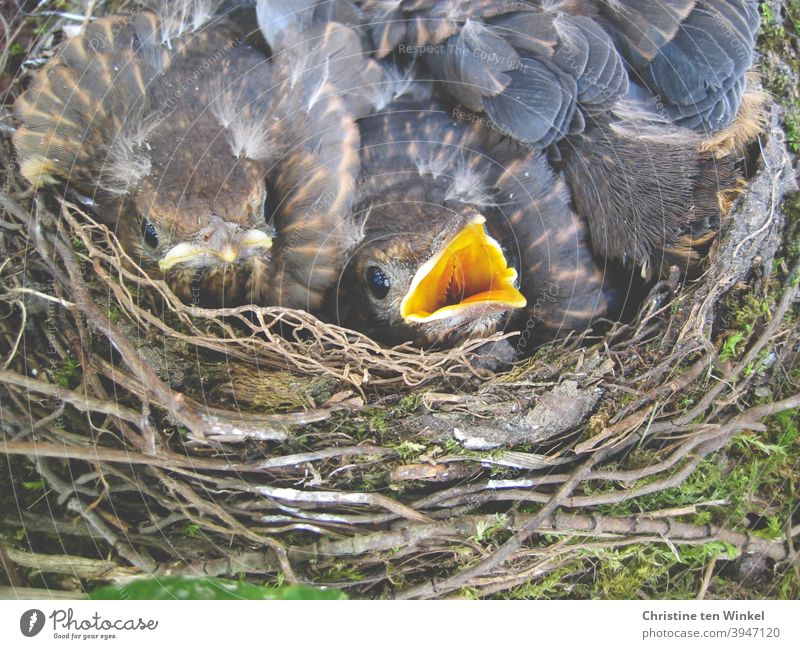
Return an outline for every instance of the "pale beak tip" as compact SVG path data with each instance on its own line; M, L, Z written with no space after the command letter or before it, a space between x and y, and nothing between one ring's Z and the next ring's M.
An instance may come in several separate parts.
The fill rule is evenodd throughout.
M221 260L227 263L232 263L237 259L238 255L237 251L230 246L225 246L220 252L219 256Z

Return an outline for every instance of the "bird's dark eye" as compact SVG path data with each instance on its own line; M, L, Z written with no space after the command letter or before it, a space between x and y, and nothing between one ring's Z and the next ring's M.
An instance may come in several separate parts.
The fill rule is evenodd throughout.
M370 289L374 296L379 299L382 299L386 297L391 286L391 282L383 270L376 266L370 266L367 270L367 282Z
M148 219L142 219L142 233L145 243L152 248L157 248L159 243L159 239L154 225Z

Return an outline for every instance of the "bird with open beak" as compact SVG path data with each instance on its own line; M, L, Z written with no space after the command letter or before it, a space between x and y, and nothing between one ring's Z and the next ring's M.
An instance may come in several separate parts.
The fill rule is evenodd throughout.
M423 347L452 345L470 338L488 335L512 325L527 329L527 339L541 341L574 329L582 329L609 311L609 295L603 285L603 272L593 261L584 224L571 211L565 183L550 170L541 154L522 148L488 128L460 123L434 102L420 103L418 98L396 100L380 112L361 120L361 181L356 194L354 211L361 224L364 236L346 263L333 306L340 322L390 344L411 341Z
M314 311L338 275L335 270L354 235L344 216L354 187L359 136L355 120L361 104L341 99L351 87L368 83L380 69L363 56L359 37L348 27L324 19L284 26L281 42L267 44L259 31L250 29L254 15L215 16L207 11L214 2L159 3L160 14L144 10L131 16L110 16L90 22L79 35L67 41L33 78L29 88L14 103L20 125L13 138L23 174L36 189L49 186L88 205L116 234L128 258L156 278L162 278L182 301L205 307L275 304Z
M390 3L360 0L378 57L406 61L410 55L432 80L443 103L471 121L482 120L522 144L544 151L554 168L563 171L573 199L573 207L590 228L593 254L602 263L619 264L649 280L676 264L685 270L701 258L718 229L720 213L718 195L734 187L733 159L764 129L764 95L747 82L760 20L756 0L614 0L565 0L561 2L492 2L488 0L404 0Z
M743 98L759 17L752 0L723 0L714 4L694 0L522 2L407 0L392 3L362 0L364 31L371 35L377 56L417 71L417 86L433 87L438 104L426 104L409 80L405 98L360 121L362 178L353 206L365 236L348 262L336 296L339 320L389 343L412 341L421 345L448 345L509 326L522 329L524 346L587 327L601 316L616 316L630 283L649 281L675 264L686 270L701 258L718 230L721 213L719 196L736 184L732 158L713 141L744 143L759 131L759 119L751 119L759 99Z

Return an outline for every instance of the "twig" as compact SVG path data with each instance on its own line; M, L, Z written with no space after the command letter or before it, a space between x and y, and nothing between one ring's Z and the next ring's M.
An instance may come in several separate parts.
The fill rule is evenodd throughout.
M434 595L442 595L457 589L475 577L486 574L501 564L529 538L540 524L546 519L577 486L585 475L589 473L594 465L604 460L610 453L609 448L597 452L588 460L575 469L571 477L567 480L541 509L508 540L487 558L475 566L443 580L437 583L432 582L421 586L410 588L401 595L405 598L424 598Z
M16 564L44 573L70 575L80 579L100 580L117 582L129 580L141 574L139 570L118 566L114 561L99 559L90 559L83 557L68 555L53 555L31 552L26 552L10 548L7 553Z
M156 563L151 559L142 555L129 545L120 540L108 527L101 519L98 515L86 508L78 498L72 498L67 504L68 509L81 515L93 529L95 529L106 541L113 548L125 559L145 573L150 573L155 569Z
M783 322L784 317L793 303L797 300L800 289L800 285L794 281L800 272L800 263L793 268L785 287L784 292L772 318L758 339L742 357L734 368L726 377L729 381L742 374L744 370L757 356L775 334L778 328ZM720 382L709 389L697 405L676 420L675 424L682 424L694 420L705 412L724 389L728 386L728 382Z
M6 546L5 542L0 539L0 567L2 567L11 585L18 588L22 587L24 583L21 576L17 570L17 566L12 554L12 550Z
M697 600L704 600L712 578L714 569L717 561L717 557L713 557L708 563L704 571L703 577L699 591L696 597Z
M28 391L36 392L54 398L55 400L68 403L77 409L84 412L92 412L112 415L135 424L140 424L139 413L109 401L94 399L65 388L30 377L21 375L8 371L0 370L0 382L21 387Z

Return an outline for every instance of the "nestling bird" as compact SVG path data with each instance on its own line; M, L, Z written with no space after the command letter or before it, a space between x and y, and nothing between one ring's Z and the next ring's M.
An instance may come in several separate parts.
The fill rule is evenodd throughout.
M21 124L14 138L24 175L37 187L56 184L79 194L116 232L129 256L154 276L163 277L183 300L209 306L254 302L308 309L335 308L334 319L386 341L446 345L513 325L539 342L616 313L621 289L614 274L624 267L650 279L670 264L689 265L714 236L720 215L716 194L734 182L730 152L758 131L758 100L743 94L759 17L751 0L696 0L523 2L516 0L301 1L260 0L255 4L260 36L227 16L212 16L182 1L168 16L146 12L97 20L60 49L15 104ZM365 55L372 47L383 65Z
M286 43L265 44L238 20L208 14L209 2L162 3L160 14L145 11L129 16L113 16L90 22L80 35L68 41L34 77L30 87L14 104L20 126L14 137L23 175L37 188L53 184L78 193L116 233L126 253L154 277L162 277L182 300L204 306L227 306L253 302L314 310L338 275L335 270L354 233L344 215L355 180L353 161L358 146L357 103L347 104L340 96L347 83L366 83L379 72L377 65L363 58L359 37L347 27L332 22L303 25L304 33L285 33Z
M600 259L624 263L650 279L672 262L685 267L716 232L719 216L715 194L733 185L730 155L754 139L763 127L763 94L747 89L747 72L752 62L759 15L756 0L618 0L566 0L562 2L490 2L482 0L381 2L362 0L379 57L420 57L449 106L481 114L497 129L523 144L547 151L549 162L565 172L576 210L589 226L594 254Z
M363 224L364 238L354 250L341 279L336 306L339 321L391 344L411 340L422 346L443 346L502 330L511 317L526 314L538 340L588 326L594 318L606 315L611 295L603 284L603 272L593 260L585 225L572 211L565 182L551 171L541 153L524 149L488 128L465 127L434 102L397 99L378 114L362 119L361 183L356 194L354 211Z
M363 184L354 203L365 220L365 240L351 258L340 286L339 315L347 322L389 342L411 340L420 344L448 344L502 328L509 319L537 341L587 326L598 317L615 314L622 290L616 273L627 267L649 280L671 264L689 267L715 236L720 216L718 194L736 184L729 152L753 137L761 127L758 94L742 98L759 18L750 0L639 2L572 1L553 3L413 0L391 3L364 0L361 4L378 56L398 62L423 62L417 77L429 81L441 103L434 109L408 101L392 104L382 114L361 120Z
M271 256L272 234L263 215L268 192L264 180L273 154L263 133L265 94L271 86L271 70L265 56L246 45L236 45L236 37L224 28L172 33L167 22L155 13L143 12L136 15L106 17L90 23L81 35L69 40L33 79L30 87L14 104L21 125L14 137L23 175L37 188L54 184L78 192L114 230L129 257L157 277L163 272L173 290L185 301L202 304L235 303L256 292ZM208 62L217 50L224 54L212 65ZM253 82L241 82L246 74Z

